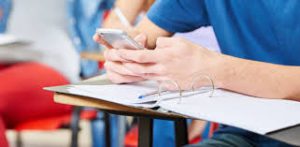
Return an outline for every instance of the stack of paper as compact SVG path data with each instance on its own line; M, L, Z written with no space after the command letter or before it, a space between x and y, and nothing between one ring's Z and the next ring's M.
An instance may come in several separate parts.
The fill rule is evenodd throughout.
M192 94L184 93L180 101L179 96L175 93L168 95L162 96L163 99L168 98L159 103L158 106L169 111L199 119L208 120L241 128L260 134L266 134L281 129L300 124L300 102L286 100L272 99L258 98L221 90L216 90L213 96L209 97L210 93L208 92ZM157 95L142 101L139 98L140 95L151 92L157 89L157 85L153 82L148 81L135 84L113 85L115 84L107 85L72 85L67 89L70 93L113 102L125 105L150 108L157 99Z
M115 103L134 106L139 100L140 93L141 94L152 92L156 87L156 83L152 82L140 82L142 83L131 84L127 84L117 85L113 84L109 85L73 85L69 87L68 86L68 91L73 94L90 97L113 102Z
M217 90L212 98L209 97L208 93L203 94L185 98L179 104L177 100L161 101L160 106L170 111L200 119L202 119L229 125L241 128L260 134L267 134L274 131L296 125L300 123L300 102L286 100L282 100L259 98L252 97L230 92L221 90Z

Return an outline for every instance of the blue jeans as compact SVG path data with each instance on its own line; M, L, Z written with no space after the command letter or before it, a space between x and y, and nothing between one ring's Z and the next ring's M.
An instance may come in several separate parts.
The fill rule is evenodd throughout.
M291 147L293 146L287 144L267 137L260 135L244 130L232 127L226 126L221 126L221 128L215 132L212 138L204 140L200 144L194 145L189 145L185 147Z

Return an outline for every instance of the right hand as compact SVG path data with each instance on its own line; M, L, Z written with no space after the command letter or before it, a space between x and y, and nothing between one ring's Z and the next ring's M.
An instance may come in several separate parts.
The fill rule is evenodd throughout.
M104 52L105 62L104 67L105 67L108 78L114 83L129 83L141 81L145 80L145 79L138 75L125 68L122 64L127 62L131 62L123 59L116 53L116 49L108 49L110 50L108 53L107 49L108 50L107 48ZM141 45L145 46L146 40L147 39L145 35L137 35L139 36L135 37L135 41L139 42ZM97 43L102 44L101 39L96 33L93 38Z

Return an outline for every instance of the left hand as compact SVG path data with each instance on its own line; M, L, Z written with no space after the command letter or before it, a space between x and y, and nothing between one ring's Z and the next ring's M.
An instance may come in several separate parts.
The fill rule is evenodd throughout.
M156 44L156 48L153 50L134 50L120 49L115 52L118 56L127 61L122 63L123 67L124 67L137 75L146 79L157 80L157 81L170 80L176 81L179 85L181 89L190 89L191 78L198 74L198 73L210 75L214 80L218 75L218 70L219 66L223 63L223 59L221 54L208 50L204 48L186 40L181 38L164 38L158 38Z

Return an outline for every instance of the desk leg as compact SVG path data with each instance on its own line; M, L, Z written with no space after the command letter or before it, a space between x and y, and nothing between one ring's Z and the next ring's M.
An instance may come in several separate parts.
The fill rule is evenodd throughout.
M70 126L71 128L72 133L71 136L71 147L78 147L78 141L79 125L80 117L80 113L82 109L82 107L76 106L74 107L73 108L71 122Z
M151 118L143 117L139 117L138 120L139 130L138 134L139 132L138 143L138 147L152 147L153 139L153 119Z
M175 122L175 136L176 146L178 147L182 147L183 145L187 145L188 143L188 138L187 127L187 123L186 119L176 119Z
M105 128L105 146L107 147L111 147L111 132L110 134L111 129L110 116L108 113L104 112L104 116Z

